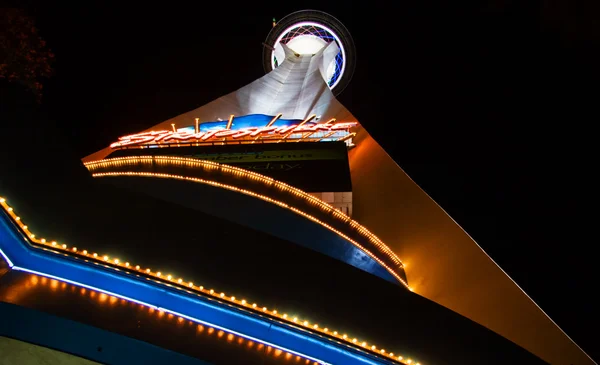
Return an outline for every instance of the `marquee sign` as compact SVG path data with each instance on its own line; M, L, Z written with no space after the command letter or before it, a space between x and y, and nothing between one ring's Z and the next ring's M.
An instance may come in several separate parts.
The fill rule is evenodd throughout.
M133 145L150 144L184 143L199 142L209 142L215 139L231 138L235 139L267 137L271 139L284 139L296 133L306 133L311 134L320 132L331 133L339 131L345 131L359 124L355 122L342 122L338 123L304 125L276 126L252 127L237 129L226 129L196 132L183 130L175 131L163 130L146 132L120 137L118 142L112 143L109 147L114 148Z

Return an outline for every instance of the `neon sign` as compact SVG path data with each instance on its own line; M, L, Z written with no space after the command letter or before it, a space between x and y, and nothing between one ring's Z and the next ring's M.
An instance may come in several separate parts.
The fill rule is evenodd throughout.
M303 125L277 126L250 127L232 130L226 129L196 132L182 130L176 131L163 130L146 132L120 137L118 142L112 143L109 147L114 148L132 145L169 143L202 142L218 139L228 138L239 139L246 137L255 138L265 136L283 139L295 133L309 133L346 131L359 124L355 122L341 122L339 123Z

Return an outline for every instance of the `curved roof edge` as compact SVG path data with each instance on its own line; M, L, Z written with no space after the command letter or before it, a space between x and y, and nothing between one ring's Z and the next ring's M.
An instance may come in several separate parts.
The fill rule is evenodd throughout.
M344 250L333 250L321 250L317 246L312 248L384 278L401 284L410 289L406 281L402 261L381 240L358 222L319 199L294 187L266 176L237 167L191 158L164 156L132 156L114 158L91 162L85 164L94 177L141 177L176 180L202 184L243 194L266 202L288 210L332 232L355 247L384 269L387 273L364 267L360 260L356 260L356 254L351 254L344 260ZM214 179L217 171L230 177L230 179ZM195 208L217 207L219 203L213 204L198 204ZM224 212L228 219L233 219L234 212L228 211ZM169 189L158 189L155 194L160 190L164 196L168 193ZM183 204L190 204L189 199L179 202ZM248 215L241 215L237 220L243 220ZM187 174L183 174L181 167L186 167ZM210 194L205 194L203 201L210 198ZM244 181L260 185L245 185ZM171 173L176 169L177 174ZM307 245L303 240L301 244ZM294 240L292 236L288 240Z

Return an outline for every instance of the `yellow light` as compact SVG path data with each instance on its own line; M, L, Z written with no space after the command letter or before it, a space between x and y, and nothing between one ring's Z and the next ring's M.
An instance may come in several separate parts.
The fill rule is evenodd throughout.
M178 279L178 283L182 283L183 280L180 278Z
M188 286L189 284L189 287L193 287L193 282L189 282Z
M0 198L0 203L4 203L6 200L4 198Z
M271 126L274 122L278 120L282 115L282 113L280 113L276 115L266 126L267 127Z
M135 267L136 270L139 270L140 268L139 264L138 266L137 264Z
M279 202L267 197L263 197L267 200L289 208L295 211L294 207L290 207L283 203ZM231 187L234 191L244 192L257 197L259 195L242 189ZM364 227L358 225L355 221L351 221L351 225L360 231L360 230L367 231ZM263 181L271 183L275 180L265 177ZM34 242L46 243L46 239L42 238ZM301 323L305 326L309 327L309 322L305 320ZM378 348L374 344L369 348L374 351ZM367 342L365 341L361 342L362 347L367 347ZM406 360L406 364L412 364L413 360L410 359ZM72 252L78 252L77 247L72 247ZM104 261L108 261L110 256L103 256ZM57 245L56 241L52 241L51 243L52 247ZM385 355L385 350L380 348L379 352ZM125 262L124 265L128 268L130 266L129 262ZM87 255L88 251L83 249L82 254ZM115 258L114 261L117 265L119 263L119 259ZM282 317L287 320L287 314L283 313ZM314 324L311 328L318 329L318 325ZM357 339L353 337L352 342L357 344ZM23 229L28 229L28 226L21 224ZM182 284L183 280L180 277L177 282ZM217 166L222 166L223 169L227 166L214 163ZM267 312L267 307L262 307L263 312ZM220 186L228 187L224 184L214 183ZM235 302L235 296L231 296L231 301ZM386 356L394 357L394 353L390 353ZM170 280L173 278L171 274L166 277ZM276 309L271 312L275 315L278 313ZM333 334L338 337L338 332L334 330ZM66 249L68 245L62 244L62 248ZM161 278L161 272L157 272L156 275ZM294 316L293 322L297 322L298 318ZM323 328L322 331L329 332L328 328ZM21 219L18 216L13 218L17 221ZM225 297L225 293L220 293L221 298ZM13 210L9 207L3 207L9 211ZM193 288L193 283L189 281L189 286ZM93 253L94 258L98 257L97 253ZM135 268L139 270L140 266L136 264ZM212 288L209 293L214 294L214 290ZM247 302L243 300L241 302L244 306ZM347 335L345 333L342 338L347 339ZM403 356L398 356L397 359L402 360ZM253 303L252 307L256 308L257 304ZM36 236L31 233L30 237L34 238ZM198 289L203 290L202 285ZM149 267L146 272L150 273ZM421 365L418 362L414 365ZM307 217L307 213L303 214ZM317 218L311 217L313 220ZM412 291L413 289L407 286ZM331 227L326 225L325 225L327 227Z
M242 300L241 302L244 306L246 304L246 300Z
M31 233L30 238L34 239L32 238L35 238L35 236L36 235L32 234Z
M93 257L96 258L98 256L97 253L93 253Z
M228 131L231 127L234 117L234 115L230 115L227 125L226 124L226 128Z
M341 142L341 141L345 141L356 136L356 132L352 132L354 133L350 133L344 136L337 139L336 141Z
M19 221L20 219L20 217L16 217L15 220Z
M263 182L272 185L303 199L310 203L319 207L326 212L331 212L333 217L340 220L349 225L372 244L374 244L376 249L396 264L398 268L402 268L403 264L393 251L376 236L348 216L338 211L329 204L298 189L259 174L242 169L209 161L205 161L188 158L161 156L137 156L135 157L122 157L85 163L86 167L91 170L93 177L114 176L124 175L129 176L142 176L177 179L202 183L235 191L255 197L291 210L296 213L323 226L344 238L360 249L380 264L404 285L408 287L406 281L397 273L395 269L389 266L378 257L354 240L337 229L306 213L285 203L273 199L266 196L233 186L202 179L183 176L160 173L134 172L121 172L93 173L93 170L99 167L114 166L120 166L125 163L152 163L156 162L167 164L187 165L193 167L218 168L225 172Z
M341 337L343 337L343 339L347 339L347 335L345 334Z

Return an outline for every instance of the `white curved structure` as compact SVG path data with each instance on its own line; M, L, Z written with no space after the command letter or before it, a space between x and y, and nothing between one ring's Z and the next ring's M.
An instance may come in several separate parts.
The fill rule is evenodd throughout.
M165 121L144 131L161 130L170 130L173 124L178 128L194 125L196 117L203 121L226 120L232 115L240 115L259 114L274 115L281 113L284 119L305 119L314 113L322 122L335 117L338 121L351 122L357 120L335 97L324 78L326 74L328 66L339 50L336 44L332 42L315 54L303 55L297 54L285 45L281 45L286 53L286 59L281 65L267 74L251 83L233 92L223 96L198 108ZM111 148L106 148L82 159L86 162L97 160L105 157L111 152Z

